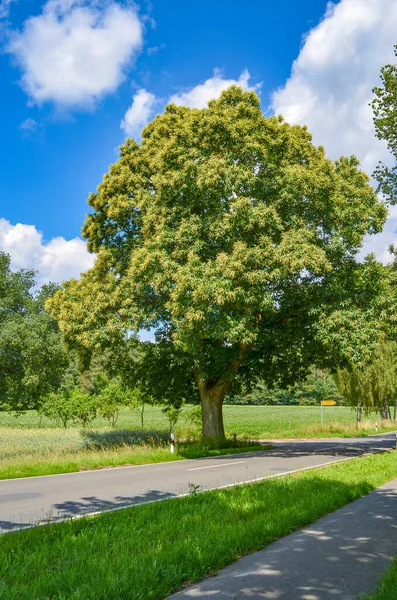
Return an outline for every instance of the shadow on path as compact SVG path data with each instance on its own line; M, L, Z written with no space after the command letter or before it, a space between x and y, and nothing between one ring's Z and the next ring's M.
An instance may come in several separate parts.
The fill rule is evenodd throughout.
M266 548L242 559L223 570L216 576L172 596L172 600L210 599L225 600L260 600L264 599L281 600L357 600L363 594L371 591L397 551L397 479L343 508L321 519L312 525L289 535L271 544Z

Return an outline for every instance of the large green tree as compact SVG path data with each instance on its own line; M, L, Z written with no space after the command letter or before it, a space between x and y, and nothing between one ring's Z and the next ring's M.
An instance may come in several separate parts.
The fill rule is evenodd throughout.
M335 310L350 310L347 330L361 317L379 288L369 285L367 276L377 267L372 259L361 265L355 260L364 236L382 230L387 210L376 196L355 157L328 160L322 147L314 146L307 128L286 124L281 117L264 117L257 94L233 86L202 110L170 105L144 129L140 143L128 138L120 150L120 157L88 200L93 212L88 215L83 231L91 251L97 253L95 265L78 280L70 280L48 305L58 320L67 341L85 350L119 341L127 330L155 329L157 344L150 357L172 355L171 365L180 365L185 383L195 388L201 400L204 436L223 437L222 403L226 393L240 380L251 381L256 378L285 385L301 379L324 345L337 343L316 326L321 322L335 323Z
M20 411L37 407L44 396L59 386L68 361L67 353L62 346L57 323L44 308L45 300L54 292L53 285L45 286L38 292L34 294L35 273L30 270L10 271L10 257L4 253L0 253L0 408Z

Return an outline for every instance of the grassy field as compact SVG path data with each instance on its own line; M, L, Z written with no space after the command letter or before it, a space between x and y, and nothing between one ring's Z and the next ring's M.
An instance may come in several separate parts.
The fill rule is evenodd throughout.
M160 503L145 505L99 516L10 534L3 536L0 548L0 598L7 600L126 600L160 600L187 582L192 582L215 572L243 555L250 553L367 493L379 485L397 476L397 453L392 452L355 459L341 464L238 487L213 491ZM378 596L385 600L396 596Z
M145 430L140 429L139 415L128 409L122 410L116 429L110 429L106 421L99 419L94 421L89 429L83 429L79 426L64 428L55 427L53 423L45 419L40 422L36 411L30 411L20 416L0 412L0 479L28 476L72 472L80 470L130 464L140 464L213 455L217 452L213 447L198 444L197 439L200 433L200 427L197 418L197 407L186 406L175 429L176 439L197 441L189 443L176 442L176 453L172 456L169 451L168 442L167 420L159 407L148 407L145 416ZM226 431L229 438L236 432L240 444L234 444L235 450L229 446L228 452L245 451L247 441L285 437L321 437L367 435L375 432L376 415L362 422L358 429L354 419L354 411L345 407L330 407L324 410L324 427L320 422L320 412L318 407L252 406L224 406L224 413ZM394 429L397 425L390 423L379 423L379 431Z
M315 437L346 435L367 435L375 432L375 422L381 427L378 415L374 414L362 421L358 429L355 420L355 410L344 406L324 407L324 427L320 421L320 408L315 406L254 406L224 405L224 419L227 436L235 433L239 436L246 436L258 439L282 437ZM56 424L44 418L40 421L36 411L28 411L19 417L9 413L0 413L0 428L34 429L41 428L45 430L57 429ZM188 405L183 408L181 417L175 428L176 437L193 437L199 434L200 428L197 418L197 407ZM144 429L151 431L167 431L168 422L160 407L148 406L145 411ZM116 429L141 430L139 414L126 408L122 408ZM81 449L89 443L88 436L73 435L72 431L82 429L78 424L67 428L68 436L64 437L74 449ZM90 429L109 429L107 421L97 418L90 425ZM395 428L394 422L385 422L383 430ZM0 456L3 449L0 445ZM52 438L50 433L48 439Z

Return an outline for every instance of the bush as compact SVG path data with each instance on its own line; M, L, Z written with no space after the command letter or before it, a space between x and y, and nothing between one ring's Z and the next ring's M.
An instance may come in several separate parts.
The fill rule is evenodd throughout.
M113 427L115 427L117 422L121 405L127 404L128 398L126 392L124 392L120 385L116 380L111 380L102 390L96 399L99 412L102 417L108 420L109 424Z
M70 421L81 422L83 427L86 427L90 421L94 419L96 415L96 405L95 398L87 394L80 392L77 387L71 391L56 394L52 393L46 397L39 410L40 414L59 423L60 421L65 429Z

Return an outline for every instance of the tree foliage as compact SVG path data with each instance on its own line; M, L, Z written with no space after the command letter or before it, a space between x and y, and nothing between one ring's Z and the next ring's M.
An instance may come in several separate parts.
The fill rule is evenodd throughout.
M372 104L376 134L379 139L386 141L389 149L397 161L397 64L388 64L382 67L380 75L382 86L373 87L374 98ZM397 201L397 167L388 168L384 165L380 164L375 171L375 176L378 181L380 191L392 198L393 202ZM397 44L394 48L397 57Z
M20 411L38 406L41 398L59 387L64 371L68 364L68 356L61 343L58 325L44 308L44 304L56 288L52 285L45 286L35 294L32 289L35 282L35 273L30 270L10 271L10 256L0 252L0 407Z
M360 409L367 413L378 409L381 418L388 419L390 415L389 406L397 401L397 344L394 342L384 342L378 346L374 354L372 362L364 367L358 367L352 364L349 368L337 370L336 381L341 393L351 405L359 408L358 417L360 414Z
M89 249L97 254L95 265L79 281L71 280L47 304L70 344L87 351L123 340L126 330L155 329L157 343L145 352L145 359L157 372L158 396L172 398L174 382L186 394L198 393L202 406L204 436L223 437L222 404L226 392L259 378L268 383L291 384L302 378L327 343L329 361L350 336L328 336L329 328L338 327L339 311L351 311L344 329L353 329L379 291L370 276L378 268L373 260L361 265L355 259L364 236L382 230L387 210L375 194L355 157L328 160L322 147L314 147L306 127L288 125L281 117L264 117L257 95L233 86L202 110L170 105L144 129L140 144L129 138L121 148L120 156L89 201L91 208L83 230ZM159 374L165 364L164 376Z
M325 400L334 400L340 403L344 400L339 392L333 376L325 370L312 368L307 378L300 382L286 389L279 388L278 386L271 388L260 380L249 393L244 393L235 396L227 397L226 402L230 404L278 405L319 405L320 401Z

